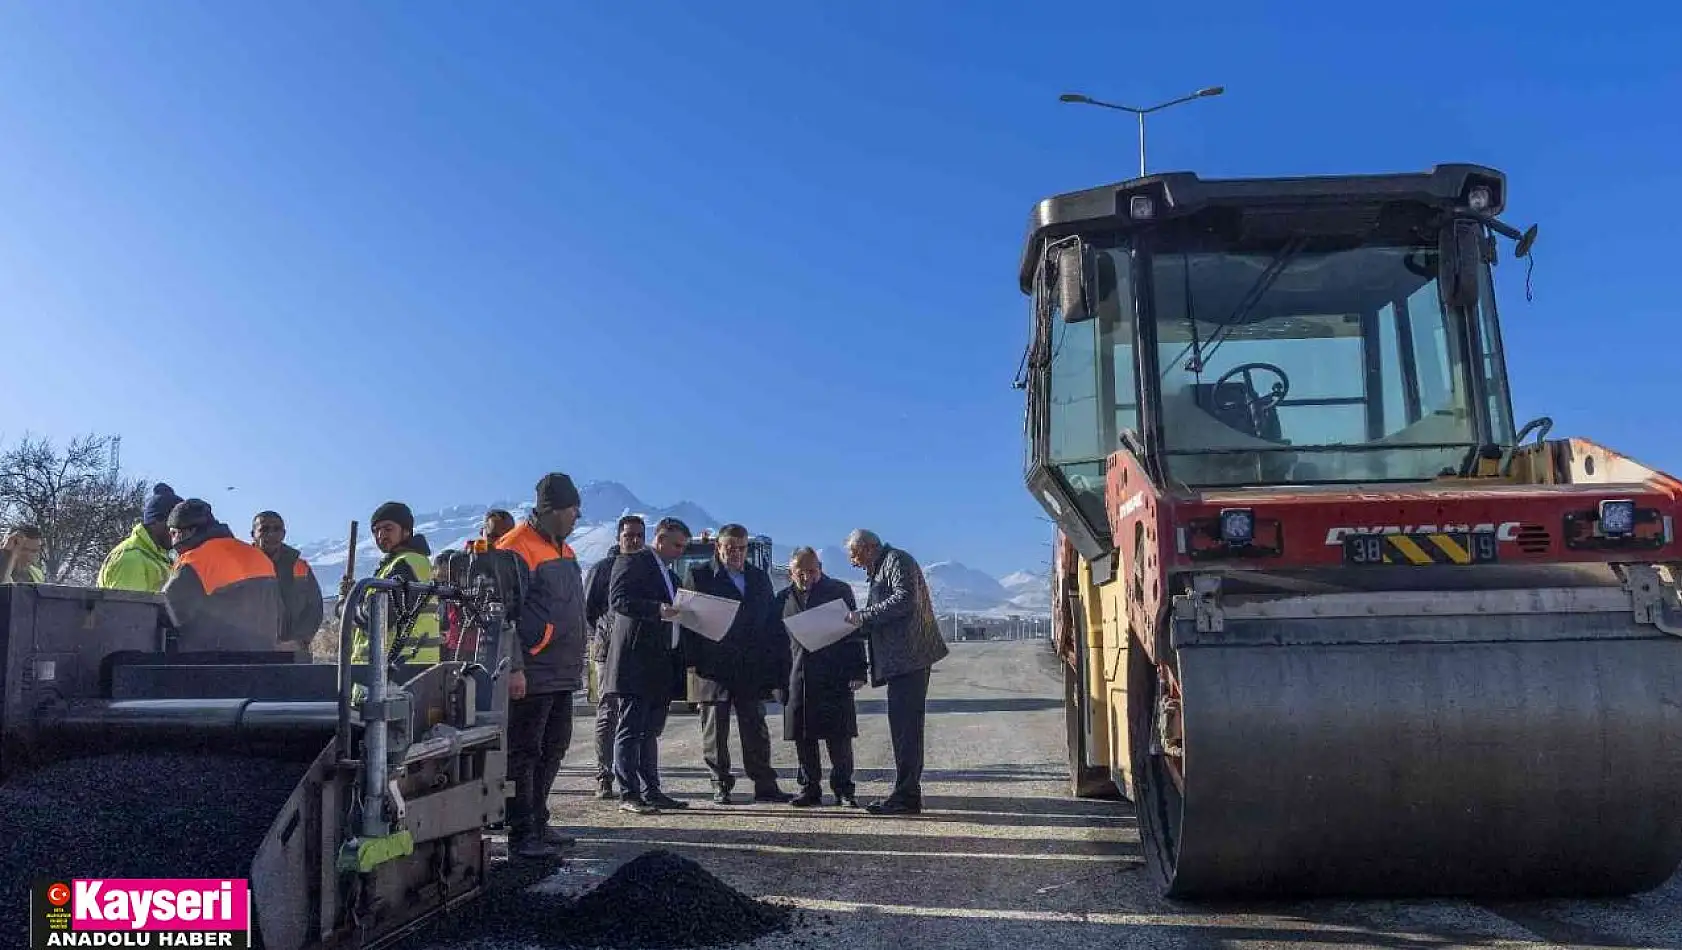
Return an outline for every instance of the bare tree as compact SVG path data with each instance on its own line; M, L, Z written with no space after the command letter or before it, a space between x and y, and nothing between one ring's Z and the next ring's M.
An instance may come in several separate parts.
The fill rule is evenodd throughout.
M140 517L147 490L146 480L125 478L114 460L112 437L91 435L75 438L60 452L49 440L24 436L15 446L0 452L0 522L34 524L43 531L42 567L51 583L91 583L108 551L127 535Z

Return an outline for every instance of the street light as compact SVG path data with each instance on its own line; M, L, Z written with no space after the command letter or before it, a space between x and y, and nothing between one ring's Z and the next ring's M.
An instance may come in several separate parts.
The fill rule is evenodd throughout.
M1219 96L1225 91L1223 86L1214 86L1201 89L1192 94L1144 108L1135 107L1100 101L1079 93L1065 93L1060 96L1060 102L1092 105L1132 113L1137 117L1138 125L1140 168L1140 177L1146 176L1146 157L1145 116L1164 109L1200 98Z

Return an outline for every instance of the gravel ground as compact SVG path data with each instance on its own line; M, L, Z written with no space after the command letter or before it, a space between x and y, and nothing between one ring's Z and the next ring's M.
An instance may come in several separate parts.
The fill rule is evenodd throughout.
M1303 901L1242 906L1179 905L1158 898L1142 877L1135 820L1126 804L1074 800L1066 795L1060 675L1043 642L953 644L953 655L935 670L929 720L924 812L920 817L882 819L834 806L800 811L783 805L716 806L710 802L695 716L674 714L661 746L667 792L691 802L691 809L640 818L594 799L590 712L580 707L572 751L551 804L565 830L581 840L561 864L530 864L500 860L500 840L487 895L404 944L404 950L527 949L581 944L640 949L697 947L709 944L768 950L838 946L847 950L907 950L910 947L1040 950L1060 947L1273 948L1682 948L1682 875L1659 889L1627 900L1476 903L1459 901ZM0 934L22 919L26 868L107 875L177 874L185 861L203 869L195 874L236 874L239 868L191 855L213 833L247 859L296 774L265 774L262 762L207 763L184 773L208 776L240 774L239 785L222 778L185 779L180 765L114 756L108 763L37 775L28 787L0 787L0 838L7 840L10 871L0 878ZM861 801L884 795L893 776L882 692L861 693L861 734L857 744ZM790 790L794 771L792 744L774 740L774 761ZM791 911L785 923L745 896ZM127 827L133 830L103 840L88 828ZM658 915L677 913L687 930L662 925Z
M776 805L713 806L701 764L696 716L672 715L661 748L669 792L692 803L686 811L639 818L591 798L593 767L588 712L580 709L573 748L556 790L557 821L581 841L560 867L525 870L528 897L580 895L638 854L657 848L687 856L740 892L806 911L788 929L741 945L756 950L833 946L862 950L942 947L1011 950L1122 947L1360 950L1364 948L1682 948L1682 876L1651 893L1624 900L1481 904L1457 901L1329 901L1213 907L1164 902L1143 880L1134 815L1126 804L1074 800L1066 795L1060 674L1041 642L957 644L933 676L924 813L914 818L880 819L836 807L802 810ZM857 752L862 802L885 794L893 773L881 690L861 691L861 731ZM774 741L775 763L791 789L795 763L790 743ZM427 950L452 950L469 944L440 940Z
M691 860L657 848L624 863L588 891L575 896L559 889L540 887L548 871L525 863L501 864L487 896L403 941L401 948L422 947L443 942L476 947L617 948L656 950L734 946L795 927L807 928L817 916L750 898L729 887Z

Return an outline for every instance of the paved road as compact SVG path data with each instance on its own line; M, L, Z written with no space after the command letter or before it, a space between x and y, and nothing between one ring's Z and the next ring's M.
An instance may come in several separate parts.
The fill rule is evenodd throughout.
M687 811L637 819L591 797L589 720L580 716L571 760L559 783L555 805L581 843L569 864L541 886L562 891L583 890L640 851L659 845L690 857L745 893L783 899L824 912L835 922L821 942L854 950L942 946L955 948L1148 947L1199 948L1682 947L1682 875L1656 892L1625 900L1488 906L1462 902L1318 902L1215 908L1167 903L1145 884L1133 815L1127 805L1076 801L1065 794L1059 673L1043 641L959 644L935 673L930 704L926 812L917 818L877 819L834 807L807 811L772 805L714 806L700 764L696 717L674 715L661 750L670 793L693 802ZM885 794L892 772L882 692L864 691L858 751L862 800ZM778 741L775 761L784 776L793 776L792 746ZM792 947L802 934L760 940L754 948Z

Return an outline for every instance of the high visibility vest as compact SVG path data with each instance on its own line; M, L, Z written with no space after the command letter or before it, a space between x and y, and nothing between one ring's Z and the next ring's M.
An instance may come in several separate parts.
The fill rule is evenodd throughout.
M400 662L420 665L440 663L443 642L438 621L436 599L428 596L397 657ZM431 563L425 556L413 551L405 551L381 564L374 574L375 579L387 579L400 563L407 564L416 579L422 582L430 582L432 575ZM353 663L368 663L367 630L357 627L353 639ZM392 601L388 617L394 621L386 630L386 646L388 653L394 639L400 632L395 622L397 605Z

